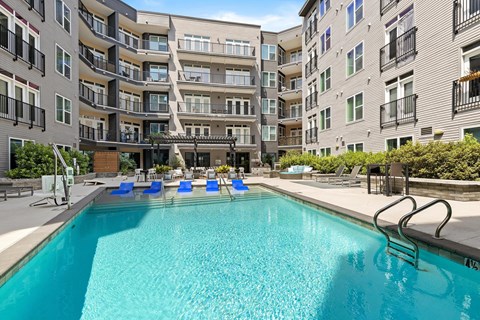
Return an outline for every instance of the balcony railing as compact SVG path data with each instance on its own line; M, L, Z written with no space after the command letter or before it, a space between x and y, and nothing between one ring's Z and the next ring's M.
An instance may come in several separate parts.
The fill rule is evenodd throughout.
M454 33L457 33L461 30L468 27L480 22L480 1L476 0L454 0L454 8L453 17Z
M143 81L142 72L138 69L134 68L124 65L120 65L119 68L119 75L120 75L126 78L136 81Z
M137 132L133 131L126 131L122 130L124 131L120 131L120 141L118 142L127 143L145 143L144 138L143 140L143 135Z
M169 48L167 43L160 42L148 40L141 40L142 48L144 50L156 51L160 52L164 52L168 53L169 52Z
M309 129L305 131L306 136L306 140L305 140L307 144L312 143L318 142L318 128L316 127Z
M192 103L178 102L178 112L188 113L203 114L212 114L235 115L254 115L254 107L248 104L226 104L228 105L212 104Z
M305 32L305 44L308 44L312 38L313 38L317 31L317 17L315 17L308 27Z
M44 132L46 128L45 123L45 110L41 108L35 106L7 96L0 94L0 118L13 121L15 126L21 123L29 125L29 129L36 127L42 128Z
M90 64L99 69L113 73L116 73L116 65L113 63L101 57L94 55L92 51L81 42L79 42L79 52L81 56L87 60Z
M317 62L317 56L313 56L310 61L305 65L305 73L307 79L313 72L314 72L318 69Z
M122 110L130 112L144 112L144 107L142 102L140 101L136 101L128 99L120 98L119 99L119 109Z
M255 57L255 47L249 45L235 44L216 43L212 43L208 41L200 41L184 39L178 39L178 49L197 52L222 54L234 56L247 57Z
M92 31L101 35L115 39L116 39L116 29L94 18L94 15L86 8L84 4L80 1L79 4L79 12L83 17L86 21Z
M222 84L234 86L255 86L255 76L238 75L218 74L207 73L203 72L187 71L179 71L178 76L178 81L186 81L190 82L203 83Z
M302 137L300 136L280 136L278 140L278 146L301 146L302 144Z
M401 0L380 0L380 13L383 17L383 13L384 14L394 6L394 4L399 2Z
M149 82L162 83L169 83L170 81L169 76L167 71L163 72L149 71L143 71L143 81Z
M33 10L39 14L42 18L42 22L46 21L45 20L45 6L44 1L46 0L25 0L28 4L29 6L29 10Z
M281 119L288 119L301 118L302 116L302 110L301 108L298 108L294 109L288 109L284 110L280 109L278 111L278 117Z
M237 138L236 143L238 145L251 144L255 144L255 136L253 135L230 134L207 134L209 135L204 134L200 134L190 133L192 134L188 135L185 133L181 133L177 135L184 136L197 136L220 137L235 137Z
M6 28L2 25L0 25L0 47L8 52L13 55L15 61L19 58L28 64L30 69L34 68L40 71L44 77L45 73L45 55L29 43L23 40L22 38Z
M107 130L100 130L81 124L79 126L79 137L82 139L86 139L94 141L117 142L125 143L138 144L142 144L147 143L144 139L143 134L133 131L126 131L124 130L120 131L119 139L117 140L115 137L115 132Z
M403 98L381 105L380 110L380 127L383 128L389 126L397 126L402 123L410 122L414 122L417 120L416 113L416 105L417 95L413 94Z
M84 99L90 102L92 105L109 106L108 98L108 94L101 94L96 92L84 84L80 82L79 85L79 97Z
M150 113L169 113L169 107L168 103L163 103L151 102L149 103L145 103L143 104L145 108L147 108L147 105ZM145 113L147 110L147 109L145 109Z
M409 58L417 53L416 46L416 34L417 28L413 27L385 46L380 49L380 70L383 71L394 64L397 65L403 62L407 62Z
M139 47L140 39L136 37L134 37L121 31L119 31L118 36L119 41L125 45L131 47L135 49L138 49Z
M98 133L97 134L97 129L81 124L79 126L79 138L91 140L96 142Z
M305 110L308 111L318 106L318 92L313 92L308 96L306 97L305 106Z
M461 81L457 80L453 82L452 99L452 109L453 113L475 109L480 108L480 78L467 81Z

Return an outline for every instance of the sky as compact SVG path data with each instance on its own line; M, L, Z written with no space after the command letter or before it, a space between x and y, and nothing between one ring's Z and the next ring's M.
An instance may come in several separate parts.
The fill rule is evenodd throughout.
M122 0L138 10L142 10L196 17L245 23L261 25L263 31L280 31L300 24L301 20L298 14L305 0L282 0L278 1L270 0L241 0L243 1L219 0Z

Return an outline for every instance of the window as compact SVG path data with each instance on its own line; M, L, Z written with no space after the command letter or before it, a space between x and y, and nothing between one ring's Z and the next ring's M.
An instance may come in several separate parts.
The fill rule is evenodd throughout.
M480 127L474 127L472 128L467 128L463 129L463 137L465 137L465 135L469 134L473 135L474 138L478 140L476 141L480 141Z
M24 146L29 143L36 143L32 140L13 138L9 138L9 169L13 169L17 168L17 164L16 151Z
M121 42L128 46L130 46L134 48L138 48L140 37L129 31L125 29L120 27L118 34L120 43Z
M68 79L71 79L71 55L62 49L60 46L56 45L56 71L61 74Z
M210 37L206 36L202 36L192 35L185 34L185 40L184 38L185 44L185 50L189 50L203 52L209 52L210 50Z
M362 152L363 150L363 143L356 143L354 144L347 144L347 151L350 152Z
M210 167L211 165L210 153L206 153L198 152L197 155L197 161L196 166L199 167ZM195 158L195 153L191 152L185 152L185 166L188 168L193 168L195 165L195 161L194 156Z
M274 72L262 72L262 87L268 87L275 88L276 86L276 73Z
M187 136L209 136L210 132L210 125L208 124L196 124L186 123L185 126L185 131Z
M262 125L262 141L276 141L277 139L277 130L276 126L274 126Z
M301 90L302 88L302 77L300 76L296 77L294 77L290 79L290 90Z
M390 121L398 118L403 119L413 116L415 105L415 100L413 82L413 71L410 72L386 82L385 100L386 102L385 108L386 116L385 120Z
M167 52L168 50L167 37L163 36L151 35L149 37L149 48L147 49L151 50Z
M168 95L166 94L151 94L149 95L150 101L150 111L165 112L168 110Z
M331 27L328 27L324 33L320 36L320 47L321 54L323 54L331 48Z
M226 84L239 85L251 85L250 72L249 70L245 69L241 69L227 68L226 71Z
M226 97L227 107L226 113L228 114L243 115L248 115L252 114L252 111L250 107L250 101L248 98L238 97Z
M185 65L184 68L184 74L185 80L190 81L208 83L210 83L210 67L206 66L196 65Z
M363 42L357 45L357 46L347 53L347 76L350 76L362 69L363 69L363 54L364 50L363 46Z
M276 114L276 100L274 99L267 99L263 98L262 101L262 114Z
M325 91L330 89L331 87L331 69L330 67L328 68L320 74L320 92L322 93Z
M331 127L331 108L329 107L320 111L320 128L318 129L323 130L330 129Z
M150 72L148 76L147 77L146 81L159 82L166 82L168 77L168 70L167 66L161 65L150 65Z
M250 127L247 125L226 125L226 135L229 136L237 137L237 144L251 144L252 142L250 131Z
M331 147L327 147L325 148L320 148L320 155L321 157L330 156L331 154Z
M353 0L347 7L347 31L354 27L359 21L363 19L363 11L364 7L363 4L363 0Z
M70 100L64 97L57 94L56 95L56 121L62 123L69 125L71 125L72 104Z
M347 122L351 122L363 119L363 93L360 93L347 99Z
M276 46L274 45L262 44L262 60L268 60L275 61L276 59Z
M55 13L56 20L70 35L71 23L71 12L68 6L61 0L56 0Z
M413 138L410 136L406 136L408 137L402 137L396 138L386 139L386 150L388 151L399 148L400 147L407 144L409 141L413 141Z
M301 61L302 59L302 51L300 50L296 51L292 51L290 54L290 62L294 62Z
M166 131L168 131L168 124L160 123L150 123L150 134L155 134L162 133Z
M316 155L317 154L316 149L311 149L307 151L308 153L312 155Z
M319 8L320 10L320 17L323 17L326 13L330 7L330 0L320 0Z
M287 63L287 56L285 50L283 48L279 47L278 58L278 65L282 65Z
M244 56L249 56L251 55L250 46L250 42L248 41L237 40L227 39L226 42L226 54L230 54Z

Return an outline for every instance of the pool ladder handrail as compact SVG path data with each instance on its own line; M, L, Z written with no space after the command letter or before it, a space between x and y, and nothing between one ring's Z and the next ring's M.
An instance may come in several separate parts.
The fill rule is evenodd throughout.
M222 187L222 181L229 195L230 199L230 201L236 200L235 199L235 198L231 193L225 180L224 181L224 177L220 174L219 173L220 187L220 191Z

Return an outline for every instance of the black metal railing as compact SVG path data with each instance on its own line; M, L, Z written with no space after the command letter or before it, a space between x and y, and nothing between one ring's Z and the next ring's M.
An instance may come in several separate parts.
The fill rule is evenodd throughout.
M249 104L228 104L224 105L218 104L192 103L184 102L178 102L178 112L188 113L203 114L213 114L236 115L254 115L254 107Z
M318 92L313 92L308 96L306 97L305 104L305 110L308 111L318 106Z
M118 74L126 78L136 81L143 81L142 73L141 70L136 68L130 67L126 65L121 65L120 63Z
M143 135L140 133L133 131L126 131L122 130L124 131L120 131L120 137L119 142L126 143L131 143L135 144L146 143L143 138Z
M380 127L382 128L388 126L396 126L402 123L410 122L414 122L417 120L416 113L416 105L417 95L413 94L397 100L389 102L380 106Z
M198 136L217 137L235 137L237 138L236 143L237 145L250 144L255 144L255 136L253 135L232 134L212 134L192 133L188 135L186 134L188 133L180 133L177 135L182 136L193 136L200 137Z
M305 32L305 44L308 44L313 38L317 31L317 17L315 16L314 20L311 21Z
M84 84L80 82L79 85L79 97L84 99L91 103L92 105L109 106L110 106L108 102L109 101L108 96L107 94L101 94L96 92Z
M116 29L94 18L94 15L86 8L84 4L80 1L79 4L79 12L81 15L85 20L92 31L101 35L109 37L115 39L117 39L116 33Z
M209 53L225 54L226 55L246 57L255 57L255 47L245 44L236 44L216 43L212 43L208 41L195 40L183 39L178 39L178 49L181 50Z
M45 7L44 0L24 0L28 3L29 7L29 10L33 10L39 14L42 18L42 22L46 21L45 20Z
M480 78L467 81L461 81L457 80L453 81L452 100L452 109L453 113L475 109L480 108Z
M184 81L201 83L205 83L222 84L236 86L255 86L255 76L237 75L233 75L209 73L204 72L188 71L179 71L178 76L178 81Z
M397 65L402 62L406 62L409 57L417 53L416 46L416 37L417 27L413 27L380 49L380 70L383 71L387 68L393 65Z
M3 26L4 25L0 25L0 48L1 48L13 55L14 60L20 59L29 64L30 69L34 68L40 71L44 77L45 73L45 55L29 43L23 40L22 37L17 35Z
M163 72L155 71L143 71L143 81L147 82L164 83L170 83L169 78L168 71Z
M318 128L316 127L309 129L305 131L306 136L305 140L307 144L311 143L318 142Z
M302 144L302 137L300 136L280 136L278 140L278 146L301 146Z
M144 107L142 102L140 101L135 101L131 99L119 98L119 104L118 108L121 110L127 111L130 112L144 112Z
M45 110L25 102L0 94L0 118L13 121L15 126L21 123L29 125L29 129L35 127L39 127L43 129L44 132L46 128L45 115Z
M305 66L305 73L307 79L313 72L314 72L318 69L317 60L317 56L315 56L310 59L310 60Z
M279 108L278 113L278 117L281 119L285 119L298 118L302 117L302 109L300 108L295 108L287 109L283 110Z
M468 27L480 22L480 1L476 0L454 0L453 19L453 27L454 33L458 33L461 30Z
M91 141L96 141L97 134L96 133L97 130L94 128L81 124L79 126L79 138L84 139L93 140Z
M384 14L394 6L394 4L399 2L401 0L380 0L380 14L382 15Z
M94 55L92 51L86 46L81 42L79 42L79 51L80 55L96 68L113 73L116 73L116 67L115 63L109 61L101 57Z

